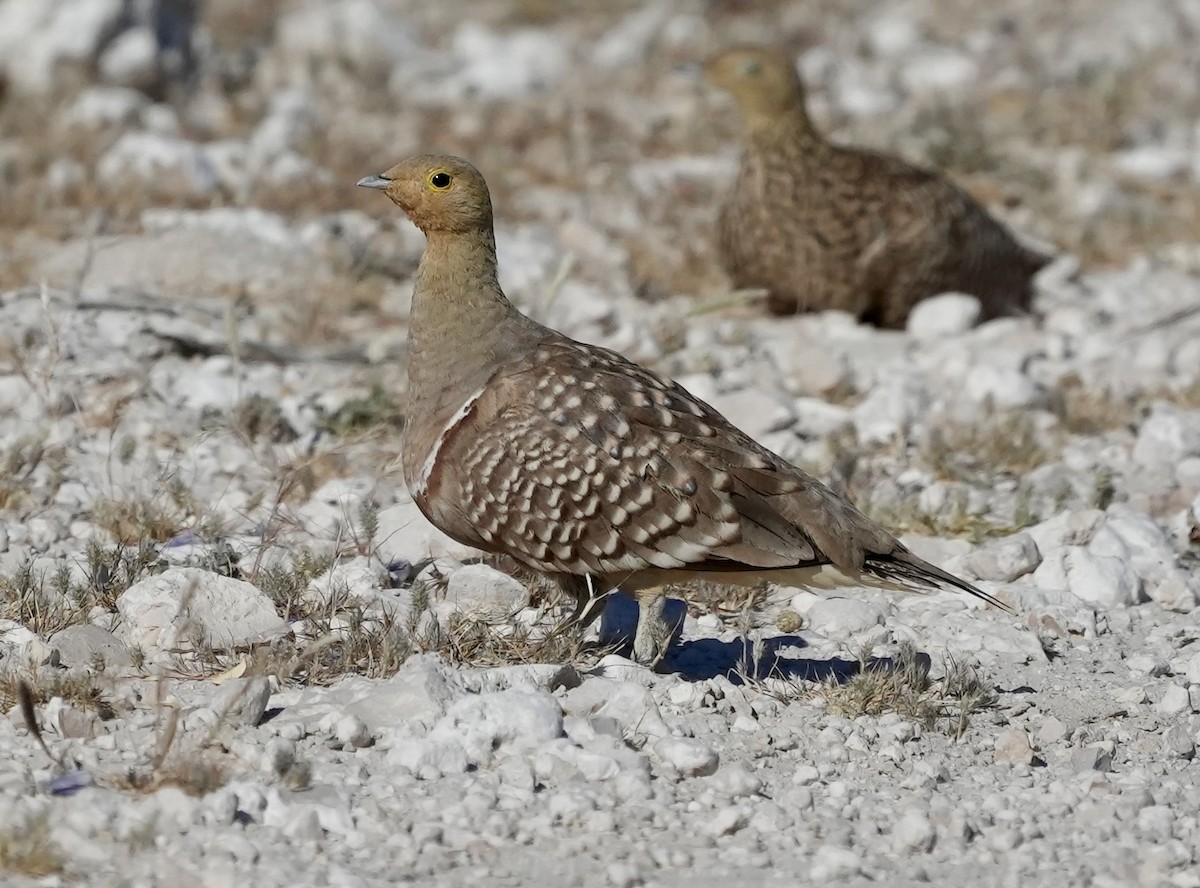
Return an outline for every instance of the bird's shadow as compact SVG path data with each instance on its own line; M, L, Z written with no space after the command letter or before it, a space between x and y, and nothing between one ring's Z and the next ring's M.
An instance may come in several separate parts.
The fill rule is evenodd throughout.
M672 649L659 667L661 671L677 674L688 680L697 681L725 675L733 684L743 684L748 680L768 678L817 682L844 682L860 671L862 665L856 660L831 659L823 660L780 655L786 648L805 648L808 642L796 635L783 635L754 642L743 639L726 641L710 638L681 642Z
M734 685L770 678L810 682L843 684L865 670L886 672L898 668L895 659L888 657L872 657L865 662L858 659L817 659L783 655L787 648L802 648L809 645L803 638L793 635L783 635L754 642L743 639L724 641L710 638L698 639L681 643L670 652L659 667L660 671L677 674L686 680L697 681L723 675ZM931 664L928 654L916 653L917 662L928 670Z

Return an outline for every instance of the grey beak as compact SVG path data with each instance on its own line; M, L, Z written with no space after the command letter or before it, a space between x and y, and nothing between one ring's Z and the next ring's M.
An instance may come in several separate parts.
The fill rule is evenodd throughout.
M361 179L355 184L359 187L378 189L386 189L392 181L379 175L371 175Z

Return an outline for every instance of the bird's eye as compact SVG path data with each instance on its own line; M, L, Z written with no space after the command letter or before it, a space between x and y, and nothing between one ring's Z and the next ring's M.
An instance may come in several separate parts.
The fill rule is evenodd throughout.
M437 190L444 190L450 187L452 182L452 178L450 174L444 171L437 171L430 175L428 180L430 185Z
M751 59L744 61L741 67L743 76L757 76L761 71L761 65L759 61L754 59Z

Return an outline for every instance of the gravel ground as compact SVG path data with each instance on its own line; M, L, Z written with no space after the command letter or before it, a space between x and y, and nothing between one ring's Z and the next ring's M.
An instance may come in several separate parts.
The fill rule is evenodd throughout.
M771 884L1200 885L1200 810L1194 747L1200 736L1200 100L1196 2L949 2L559 4L542 0L123 3L118 0L0 0L0 778L0 883L7 885L462 885L696 886L754 880ZM918 551L1012 605L1014 618L946 593L679 590L680 640L657 675L623 659L633 605L617 600L586 639L554 631L565 608L543 584L476 558L426 525L402 488L394 438L405 411L404 336L420 234L354 182L419 149L467 155L493 184L503 284L538 319L671 373L761 441L841 488ZM697 80L694 64L729 42L770 40L796 52L819 124L840 139L884 148L947 171L1028 240L1058 255L1037 281L1036 316L972 326L978 303L951 293L924 303L903 332L877 332L836 313L768 320L755 294L733 293L713 259L713 220L738 156L733 108ZM20 702L26 681L38 733Z

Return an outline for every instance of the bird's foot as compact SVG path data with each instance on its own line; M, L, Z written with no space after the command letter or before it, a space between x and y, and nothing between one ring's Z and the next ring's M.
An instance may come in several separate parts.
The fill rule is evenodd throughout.
M647 590L637 596L639 605L639 617L633 644L632 657L634 661L656 671L666 654L673 634L672 627L668 626L664 618L666 601L666 595L660 590Z

